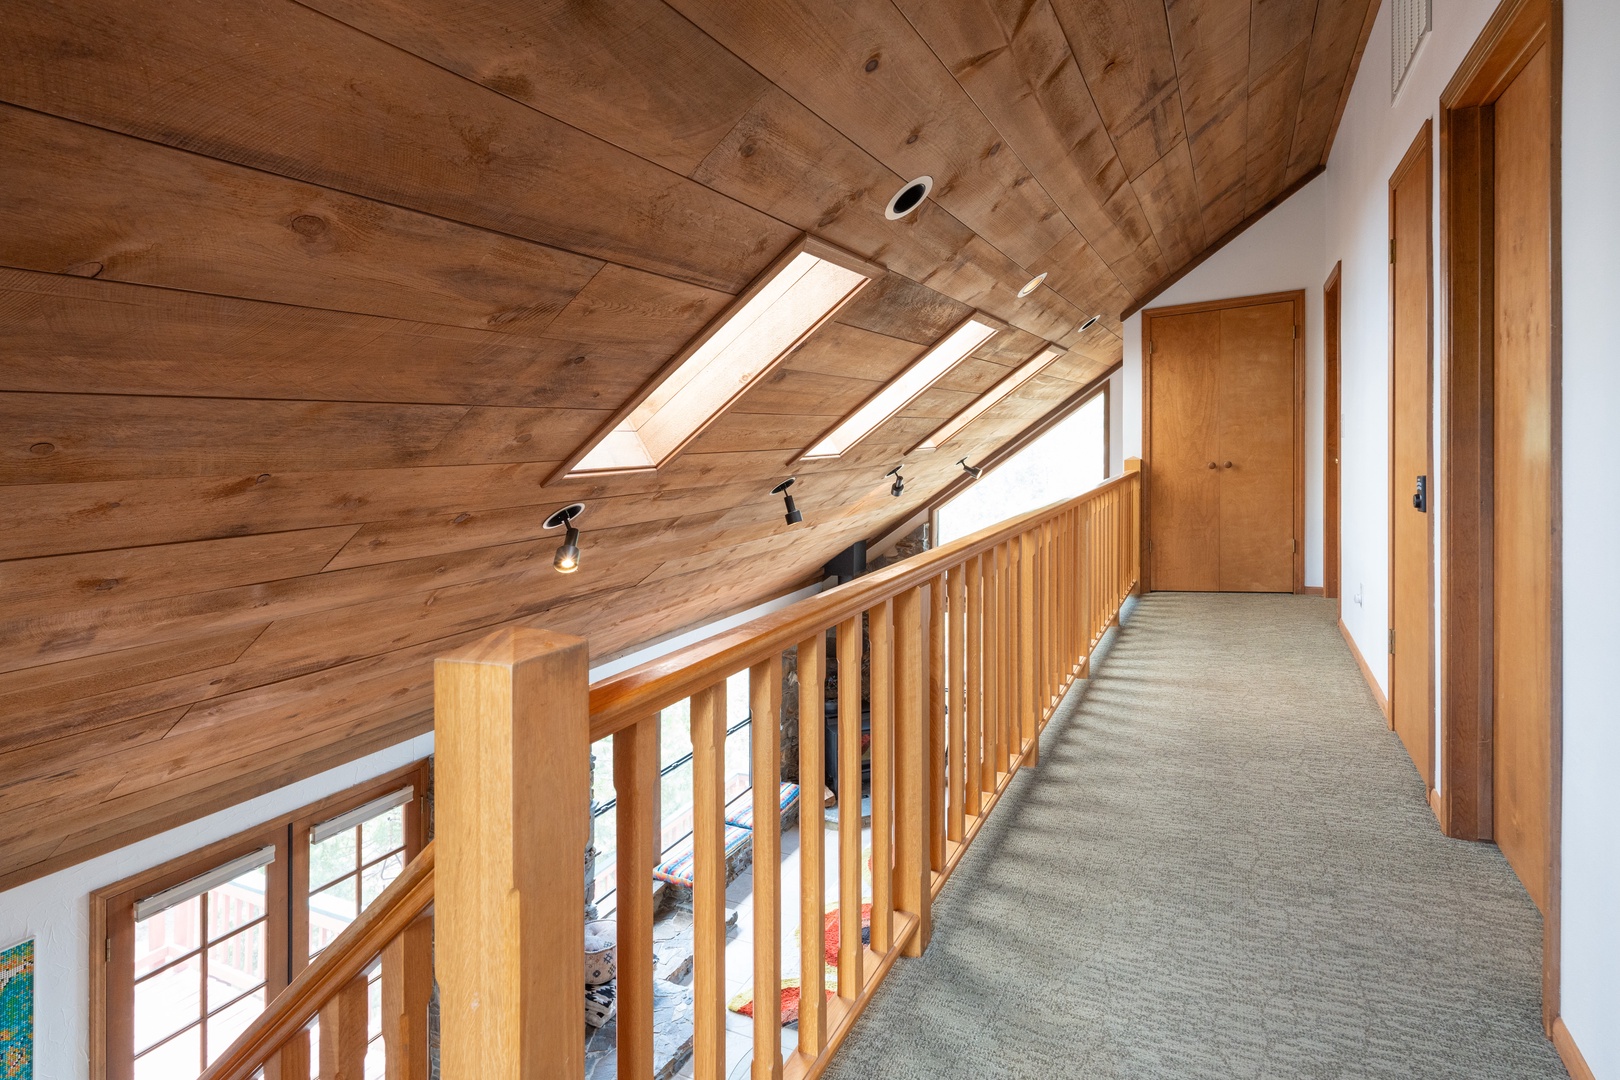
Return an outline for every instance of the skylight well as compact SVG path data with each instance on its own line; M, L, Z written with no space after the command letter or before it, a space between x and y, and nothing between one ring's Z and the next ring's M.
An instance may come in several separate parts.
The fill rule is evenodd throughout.
M725 311L655 377L638 401L617 414L577 460L564 464L567 477L657 468L670 460L730 405L883 270L811 237L790 248Z
M840 456L900 410L1001 329L1000 325L981 315L973 315L960 324L943 339L814 445L803 457L807 460Z
M993 406L1066 353L1065 349L1055 345L1049 345L982 394L913 449L932 450L944 445L964 428Z

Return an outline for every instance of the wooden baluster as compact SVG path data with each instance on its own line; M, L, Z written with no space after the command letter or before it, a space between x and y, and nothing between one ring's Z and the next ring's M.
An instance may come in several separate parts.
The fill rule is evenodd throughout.
M942 871L945 865L946 851L945 816L946 812L945 701L946 658L945 575L941 574L931 579L924 615L928 645L927 668L928 781L929 785L929 861L932 871Z
M613 735L613 765L616 803L617 957L616 994L617 1063L621 1076L650 1076L654 1070L654 977L652 875L661 850L658 792L660 770L661 715L656 713Z
M999 677L1001 696L1001 743L1006 762L1003 771L1011 775L1019 765L1022 749L1018 716L1018 671L1019 657L1016 580L1020 547L1018 540L1004 542L1001 587L1002 612L1000 621L1001 669Z
M800 642L797 648L797 672L799 684L800 880L801 996L798 1042L799 1052L812 1061L825 1046L825 1019L824 934L820 932L825 916L824 719L825 697L825 634L819 632ZM651 1074L647 1071L620 1074L641 1079Z
M999 575L998 548L993 547L982 556L984 598L982 611L983 633L982 689L985 760L985 791L994 792L1004 761L999 734L1001 721L999 693L999 673L1002 636L1000 629Z
M385 1080L427 1080L429 1071L428 1022L433 983L432 928L431 916L425 915L416 920L384 948L382 957L381 1006L381 1023L385 1054Z
M1039 758L1038 728L1039 720L1039 670L1037 644L1038 623L1037 606L1038 598L1036 537L1032 531L1022 534L1018 584L1020 621L1019 642L1021 681L1019 717L1021 745L1026 748L1026 763L1032 767L1038 766Z
M965 607L965 656L966 674L965 687L966 755L966 811L977 817L982 813L983 793L986 788L985 766L992 760L985 743L989 728L984 723L983 666L984 647L982 622L983 602L982 557L975 557L967 564ZM993 789L993 773L988 779Z
M436 844L438 848L435 899L436 966L441 998L443 1076L493 1080L576 1080L584 1071L584 859L590 815L587 643L580 638L527 628L511 628L498 632L435 662ZM322 1016L322 1052L328 1041Z
M749 668L752 749L754 957L753 1080L779 1080L782 1075L781 1026L781 812L780 808L781 660L777 654Z
M931 937L931 887L928 853L929 836L928 731L925 709L925 678L921 588L908 589L894 599L895 717L896 774L895 779L896 825L894 892L896 907L917 917L917 929L903 951L906 956L922 956Z
M947 742L949 799L948 839L960 844L965 834L966 782L968 762L966 715L967 711L965 576L964 566L959 565L949 570L947 607L948 633L948 694L947 715L949 730Z
M724 1080L726 1063L725 926L726 861L724 847L724 749L727 721L726 684L722 681L693 695L690 700L693 799L693 889L694 953L693 957L694 1029L693 1072L696 1080Z
M1049 715L1056 697L1057 675L1057 655L1054 647L1053 602L1056 595L1053 570L1054 540L1054 526L1049 520L1043 527L1039 537L1040 551L1038 599L1040 619L1041 661L1043 677L1038 721Z
M862 628L860 616L843 621L837 631L838 679L838 766L840 938L838 969L838 992L847 1002L859 998L864 983L861 924L863 858L862 853Z
M263 1075L265 1080L311 1080L312 1074L311 1067L310 1032L307 1027L298 1031L280 1047L266 1063Z
M369 984L365 975L359 975L342 986L333 997L319 1012L319 1051L321 1080L363 1080L369 1032L368 1014L369 998Z
M894 670L890 604L886 601L867 612L870 653L871 794L872 880L871 946L878 955L886 954L893 946L894 729L893 714L893 692Z

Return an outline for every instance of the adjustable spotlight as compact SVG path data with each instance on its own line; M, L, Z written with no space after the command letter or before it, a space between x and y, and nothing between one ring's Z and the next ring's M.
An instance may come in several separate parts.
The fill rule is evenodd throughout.
M972 478L977 479L981 477L983 471L981 467L976 467L968 464L965 457L958 462L962 467Z
M895 478L890 490L892 496L898 498L903 495L904 487L904 479L901 473L903 463L885 475L892 476Z
M797 509L793 496L787 493L789 488L796 482L796 477L790 477L771 489L771 494L780 494L784 496L786 513L785 517L786 523L790 525L802 522L802 513Z
M578 545L579 530L572 522L585 510L584 503L575 503L558 510L548 517L542 526L547 530L566 526L566 532L563 544L556 550L553 563L555 569L560 573L572 573L578 570L580 560L580 553Z

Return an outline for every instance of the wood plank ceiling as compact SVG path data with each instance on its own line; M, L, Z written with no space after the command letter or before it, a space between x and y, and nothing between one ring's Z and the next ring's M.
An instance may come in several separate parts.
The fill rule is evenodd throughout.
M852 540L879 535L956 476L955 458L990 454L1120 360L1120 312L1323 163L1372 13L1370 0L668 0L538 3L526 0L10 0L0 12L0 618L0 888L428 730L432 657L506 622L524 621L586 635L601 656L798 585ZM888 271L659 473L543 484L554 467L804 230L882 264ZM845 457L799 468L804 525L789 530L768 490L802 449L975 308L1012 325ZM912 445L1050 339L1072 350L938 453L908 460L907 498L890 499L884 474ZM584 569L557 576L541 519L570 500L586 499ZM898 223L881 209L907 178L933 175L934 199ZM1048 284L1023 301L1015 293L1038 271Z

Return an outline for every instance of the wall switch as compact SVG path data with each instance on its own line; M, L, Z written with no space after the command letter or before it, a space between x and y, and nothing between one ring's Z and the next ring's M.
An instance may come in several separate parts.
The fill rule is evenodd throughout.
M1363 602L1363 590L1362 586L1359 582L1352 601L1358 606L1362 606Z

